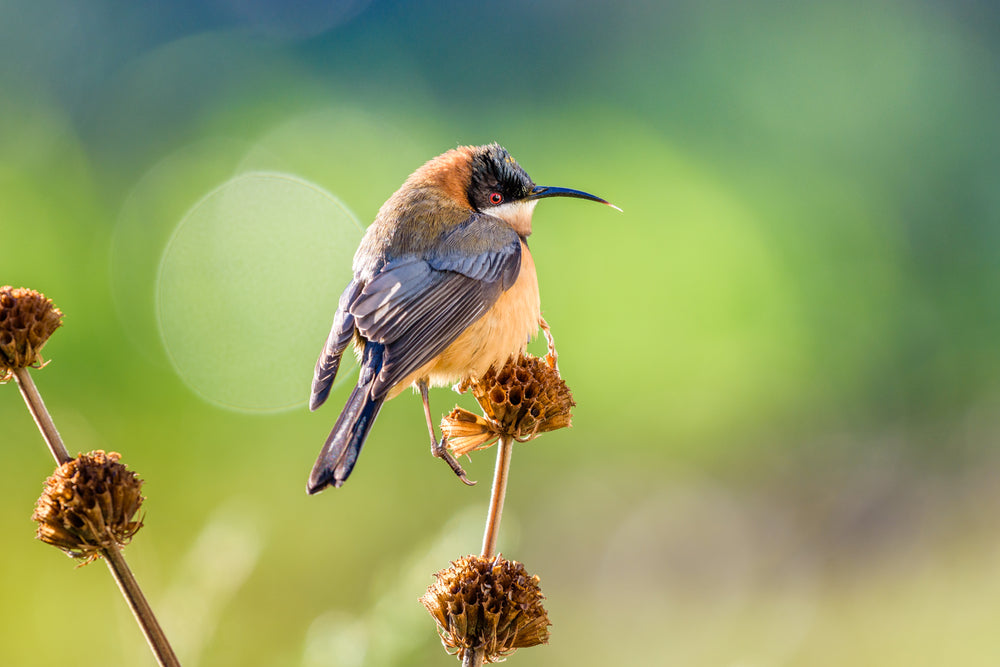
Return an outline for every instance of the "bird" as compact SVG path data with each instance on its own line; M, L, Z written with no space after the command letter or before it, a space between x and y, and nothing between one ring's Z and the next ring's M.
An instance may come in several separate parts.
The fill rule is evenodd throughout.
M619 208L595 195L567 188L537 186L505 148L493 143L479 146L459 146L432 159L414 171L381 208L363 236L352 263L353 278L341 294L330 332L314 368L309 406L313 412L327 400L347 346L352 344L360 366L358 380L318 457L309 478L306 491L312 496L329 486L340 487L347 480L384 402L412 386L420 392L434 456L444 459L463 482L473 484L446 447L445 439L435 437L427 389L482 376L491 366L498 368L510 358L524 351L543 323L535 263L526 241L532 231L532 213L539 200L551 197L581 198Z

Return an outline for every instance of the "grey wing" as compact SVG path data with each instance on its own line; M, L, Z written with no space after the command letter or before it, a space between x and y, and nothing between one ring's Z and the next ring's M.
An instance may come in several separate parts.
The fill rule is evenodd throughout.
M373 279L365 285L348 310L355 327L365 339L383 344L385 348L382 366L372 388L372 397L381 396L403 379L439 354L467 328L490 309L502 293L512 285L520 271L521 249L519 236L503 222L490 216L474 215L446 235L435 251L424 256L403 257L387 263Z
M329 336L315 366L309 406L310 410L315 410L324 403L328 396L337 373L343 353L353 336L355 328L354 318L350 311L350 305L361 295L362 285L356 281L352 281L342 294L339 300L338 307Z

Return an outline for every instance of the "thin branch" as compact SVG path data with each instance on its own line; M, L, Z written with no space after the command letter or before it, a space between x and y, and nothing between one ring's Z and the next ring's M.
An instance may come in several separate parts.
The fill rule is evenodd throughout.
M117 545L112 545L102 550L109 568L143 632L149 645L161 667L180 667L180 663L168 641L154 614Z
M508 475L514 440L510 436L504 435L499 438L497 446L497 457L491 494L491 498L483 540L482 556L489 558L495 555L500 522L502 514L506 491Z
M154 614L117 545L113 544L101 549L110 570L142 630L159 664L164 667L180 667L180 664ZM74 459L69 454L37 388L34 383L27 368L17 368L12 371L25 402L58 466Z
M480 648L465 652L462 663L462 667L481 667L484 662L484 651Z
M68 452L40 395L27 368L15 368L13 372L19 388L27 406L44 438L58 466L72 459Z

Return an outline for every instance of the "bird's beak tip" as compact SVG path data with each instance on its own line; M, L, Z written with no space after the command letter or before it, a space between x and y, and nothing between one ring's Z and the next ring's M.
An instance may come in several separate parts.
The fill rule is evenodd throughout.
M529 194L528 199L538 199L557 196L579 198L601 203L609 206L621 212L621 208L600 197L583 191L566 188L558 187L536 186L534 190Z

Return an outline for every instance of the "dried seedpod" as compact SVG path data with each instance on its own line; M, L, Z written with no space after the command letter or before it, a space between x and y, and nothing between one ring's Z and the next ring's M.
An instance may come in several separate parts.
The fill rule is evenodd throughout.
M101 555L101 551L114 545L120 547L125 546L142 526L142 519L134 519L144 499L141 494L142 480L119 461L121 455L98 450L70 460L63 464L47 479L45 488L37 503L32 518L39 524L35 537L87 563Z
M538 577L529 575L521 563L507 560L499 555L492 558L470 555L452 562L451 566L437 573L435 581L420 600L436 622L442 642L448 651L463 659L469 651L481 651L487 663L497 662L519 649L548 643L550 623L544 605Z
M456 408L442 420L441 427L447 438L449 448L458 456L490 445L503 434L521 442L532 439L541 433L571 426L571 409L576 404L568 387L556 370L554 357L549 355L542 359L528 354L510 359L499 371L491 367L481 378L466 382L458 388L462 391L470 390L482 409L485 416L481 417L461 408Z
M3 286L0 290L0 382L9 380L14 370L43 364L39 352L51 335L62 323L62 313L42 294L32 289Z

